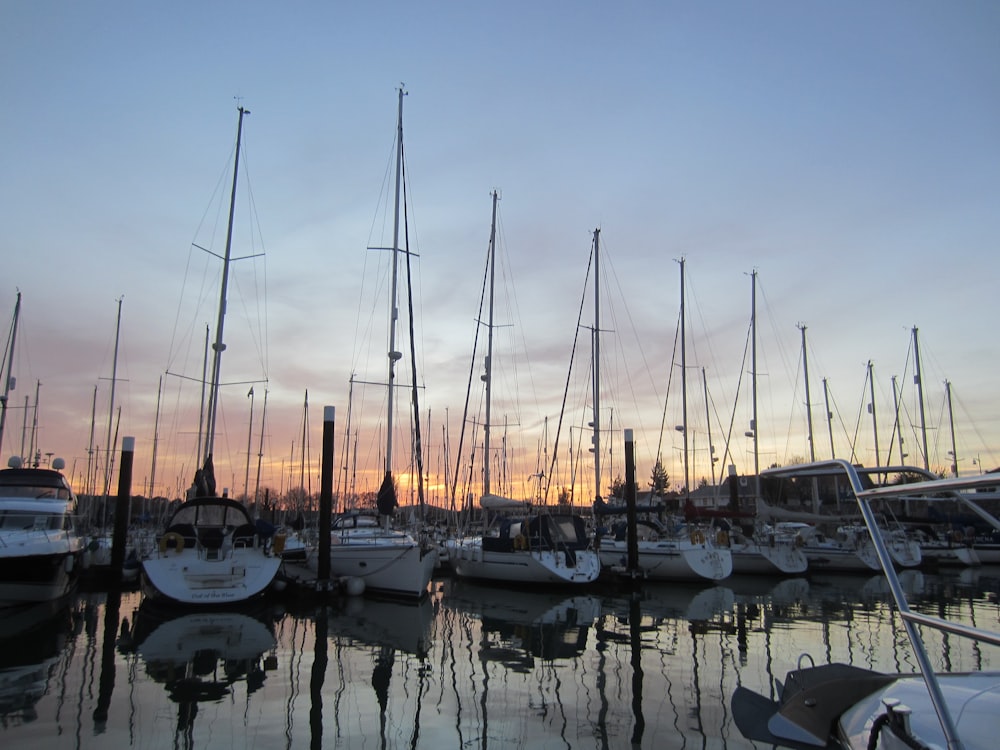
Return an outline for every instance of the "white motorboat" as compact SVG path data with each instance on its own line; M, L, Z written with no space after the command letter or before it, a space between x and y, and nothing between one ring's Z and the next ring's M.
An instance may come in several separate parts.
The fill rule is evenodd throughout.
M265 594L275 581L281 562L282 537L276 535L273 544L258 533L245 507L233 499L217 497L196 497L186 501L175 511L152 553L141 561L143 590L146 595L185 605L217 605L243 602Z
M78 499L61 471L66 466L62 458L52 460L52 468L24 468L19 457L10 458L9 468L0 471L0 606L55 600L67 594L75 585L81 570L85 542L74 527Z
M982 644L1000 646L1000 633L912 611L883 534L868 503L874 501L900 498L949 499L949 493L995 483L997 479L982 475L968 479L931 480L912 484L865 488L855 467L841 460L811 465L820 468L838 468L846 474L852 486L883 573L903 622L918 670L912 674L881 673L848 664L813 665L808 655L801 655L796 666L777 687L778 701L740 686L732 697L732 710L738 728L749 740L789 747L839 747L857 750L872 748L923 748L942 747L981 750L996 748L997 716L1000 712L1000 671L988 670L960 673L935 673L922 638L922 631L939 631L950 637L966 637Z

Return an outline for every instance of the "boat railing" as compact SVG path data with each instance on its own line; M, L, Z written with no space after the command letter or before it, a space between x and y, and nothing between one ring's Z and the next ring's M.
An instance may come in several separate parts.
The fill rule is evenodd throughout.
M940 685L916 626L923 626L993 645L1000 645L1000 634L969 626L943 618L925 615L911 611L875 514L870 504L873 500L930 495L939 498L951 496L963 490L996 486L998 481L995 476L983 475L960 479L933 479L923 482L874 487L864 485L855 466L845 460L832 460L805 465L811 471L843 472L852 486L860 510L894 601L903 621L906 632L949 748L961 748L961 744L954 720L946 705ZM789 467L785 472L790 473L803 467Z

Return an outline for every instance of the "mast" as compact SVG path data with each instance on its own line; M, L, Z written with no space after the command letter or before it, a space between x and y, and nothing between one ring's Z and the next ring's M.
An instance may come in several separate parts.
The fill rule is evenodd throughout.
M34 405L32 412L32 425L30 434L29 447L27 456L29 464L37 468L39 464L39 459L36 455L37 446L36 442L38 423L38 413L41 383L40 380L36 380L36 387Z
M386 477L391 476L392 464L393 415L395 380L395 364L403 356L396 348L396 328L398 317L397 299L400 214L401 181L403 152L403 139L402 109L405 90L401 85L398 91L397 142L396 155L394 219L391 270L391 283L389 303L388 381L387 408L387 428L385 466Z
M307 500L311 503L309 496L306 492L306 468L308 445L308 389L306 389L304 397L303 410L302 454L300 465L300 486L305 496L303 500ZM310 490L311 488L311 480L310 482Z
M261 418L262 422L257 458L258 457L254 497L254 504L255 508L258 501L259 495L261 468L263 449L264 435L266 420L266 411L268 390L265 387L264 401Z
M899 422L899 403L897 387L897 379L894 374L891 379L894 407L894 429L897 433L900 456L899 460L902 464L907 456L904 452L904 440L902 433L901 426Z
M154 432L149 487L149 497L151 498L155 496L154 490L158 441L158 431L163 377L161 376L158 383L157 402L155 419L154 424Z
M808 365L806 341L806 326L801 323L798 326L801 332L801 342L805 392L807 418L808 438L810 457L810 462L815 462L815 455L813 425L811 409L810 392L810 385L808 371Z
M592 425L593 429L592 444L591 450L594 454L595 488L595 498L600 499L601 478L600 458L601 454L600 399L600 286L599 238L600 229L596 228L593 234L594 278L594 327L592 335L593 418Z
M111 439L114 414L114 407L116 383L117 363L119 347L122 302L124 297L117 299L118 305L115 342L109 408L108 429L107 433L104 495L106 499L109 493L112 467L112 448Z
M347 417L345 425L345 435L343 453L343 478L339 493L344 502L341 508L346 509L346 499L353 496L354 488L350 480L349 467L351 460L352 451L351 446L351 439L353 396L353 392L355 380L355 373L352 372L349 381L349 389L347 413Z
M24 406L22 418L21 443L19 454L23 461L28 458L25 442L28 438L27 425L29 410L29 397L26 393L24 401ZM30 443L27 447L30 452Z
M208 384L207 374L208 370L209 334L209 327L206 323L203 350L203 364L201 382L201 388L197 442L196 461L202 456L203 440L205 436L204 424L206 409L206 392Z
M230 265L236 195L243 120L250 112L239 105L238 127L229 214L219 302L215 341L212 346L213 354L211 385L209 396L208 421L205 438L205 451L204 456L206 460L213 455L220 379L221 375L221 356L226 347L223 341L229 270Z
M254 389L252 385L247 395L250 400L250 409L248 433L247 446L247 457L244 490L244 502L249 501L249 477L251 458L251 453L253 422L254 396Z
M714 465L716 461L714 454L715 450L711 435L711 418L709 406L709 402L706 371L704 367L701 367L705 405L706 421L706 428L708 440L708 449L710 469L709 475L711 483L715 485Z
M830 446L830 455L831 459L836 459L835 452L832 425L833 414L830 408L829 397L828 382L826 378L823 378L822 382L824 395L824 402L826 413Z
M872 416L872 420L875 454L875 464L876 468L880 466L880 451L878 438L877 419L874 382L873 364L871 360L868 361L868 373L870 393L870 401L869 406Z
M951 385L949 381L945 379L944 383L946 392L946 399L947 403L951 438L951 453L952 462L951 467L953 475L956 479L959 475L958 468L958 458L955 437L954 420L953 415L952 402Z
M15 382L12 371L21 302L21 292L18 291L12 322L11 333L9 339L9 349L3 391L0 395L0 455L2 455L2 448L4 429L6 420L9 392L14 388Z
M88 448L88 457L87 476L85 484L85 493L92 496L96 487L97 466L99 462L94 459L95 446L94 448L96 413L96 405L98 386L95 384L92 400L92 409Z
M755 477L756 493L760 497L760 482L758 436L758 413L757 390L757 343L756 320L756 281L757 273L755 269L751 272L752 286L752 308L751 319L752 353L751 367L752 371L752 413L751 434L753 441L754 473Z
M488 256L489 272L489 297L487 335L487 353L483 378L485 385L484 461L483 472L483 496L490 494L490 447L491 425L492 381L492 365L494 334L495 254L496 225L498 193L495 189L492 194L492 214Z
M682 408L682 424L678 429L682 433L684 480L684 492L686 498L690 496L690 479L688 445L688 433L687 429L688 423L687 403L686 366L686 340L684 272L685 268L685 259L679 259L680 268L680 290L681 366Z
M912 329L915 369L914 381L917 387L919 403L920 420L923 452L923 468L929 471L929 458L925 414L924 397L923 393L918 340L918 330L915 325Z

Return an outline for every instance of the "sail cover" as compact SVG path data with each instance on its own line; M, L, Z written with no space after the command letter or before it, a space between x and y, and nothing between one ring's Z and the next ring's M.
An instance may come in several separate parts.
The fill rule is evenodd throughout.
M398 504L395 488L391 472L386 472L381 486L377 494L376 505L379 513L383 515L392 515Z

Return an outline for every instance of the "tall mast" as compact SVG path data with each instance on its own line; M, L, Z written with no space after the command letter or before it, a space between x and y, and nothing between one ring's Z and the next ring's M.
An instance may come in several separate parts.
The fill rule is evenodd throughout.
M711 416L710 414L706 372L704 367L701 367L705 405L706 419L706 429L708 441L709 474L711 483L715 485L714 465L716 460L714 454L714 445L712 441L711 430Z
M158 383L157 402L155 419L154 424L154 430L149 487L149 498L156 496L154 491L158 442L158 430L160 415L160 411L162 387L163 378L161 376Z
M832 422L833 414L830 408L828 382L826 378L823 378L822 382L824 395L824 402L827 422L830 447L830 456L832 460L836 458L833 435Z
M0 395L0 455L2 455L2 444L7 412L7 405L10 390L14 387L14 382L12 371L21 300L21 292L18 291L13 317L9 342L9 349L3 391Z
M757 497L760 495L760 481L758 435L757 374L757 343L756 320L756 281L757 273L755 269L751 272L752 286L752 311L751 316L752 354L751 362L752 376L752 418L751 429L753 441L754 473Z
M600 498L601 492L601 437L600 414L600 284L599 239L600 229L596 228L593 233L594 279L594 328L592 333L593 379L593 422L592 451L594 455L595 487L595 498Z
M202 369L199 420L197 439L196 459L199 460L202 455L203 441L205 437L204 423L206 412L206 394L208 383L207 375L208 371L208 363L209 341L210 329L206 323L203 348L203 365Z
M815 455L813 425L811 408L810 393L810 385L808 371L808 365L806 341L806 326L801 323L798 326L801 332L801 342L805 392L807 419L808 439L810 454L810 461L815 462Z
M259 440L257 459L258 457L255 487L253 499L255 509L258 501L259 493L261 469L263 450L264 434L266 422L266 412L268 391L265 387L263 408L262 409L262 425Z
M395 193L393 237L391 269L391 283L389 305L388 389L387 400L387 428L385 466L386 475L391 474L392 464L392 450L395 366L403 355L396 349L396 327L398 316L397 297L400 214L401 181L403 153L403 133L402 108L405 89L401 86L398 91L397 141L396 156Z
M92 400L92 409L88 448L88 457L87 478L85 484L85 492L89 495L93 495L96 488L96 479L99 461L94 459L94 454L95 450L94 446L96 415L96 406L98 386L95 384Z
M951 454L952 462L951 467L953 475L956 479L959 475L958 468L958 458L955 437L954 420L953 415L952 402L951 385L949 381L945 379L946 399L947 403L951 438Z
M686 333L685 310L685 259L679 259L680 268L680 317L681 361L682 411L682 423L680 430L682 434L684 477L684 493L686 497L690 495L690 478L688 448L688 430L687 397L686 374L687 370L686 363Z
M39 461L36 455L37 446L36 441L38 425L38 415L41 381L36 379L36 387L34 405L32 412L32 425L30 434L29 447L27 455L29 464L37 468Z
M305 479L306 475L306 468L308 445L308 389L306 389L304 397L303 410L302 455L300 466L300 486L303 492L306 493L306 483ZM304 499L308 500L310 496L306 495Z
M213 361L208 413L208 422L205 439L205 451L204 456L206 460L213 455L220 379L221 375L221 361L222 353L226 348L223 342L225 315L232 242L235 205L243 120L250 112L241 106L237 108L239 113L238 126L226 243L225 248L215 341L212 346L213 352Z
M485 400L484 451L483 482L483 494L487 496L490 492L490 466L491 462L490 449L491 425L492 363L494 336L494 304L496 219L497 213L498 193L495 189L492 194L492 213L488 260L489 268L489 297L488 316L487 353L483 378L485 383Z
M247 444L247 456L244 489L244 502L249 503L249 477L251 458L252 435L253 429L254 393L254 389L252 385L247 395L250 400L250 409L248 433Z
M900 409L897 387L897 377L892 375L891 382L893 394L894 410L894 429L897 435L900 455L899 461L903 464L907 455L904 451L904 440L899 419L899 407Z
M880 467L880 450L878 437L877 418L874 381L873 364L870 359L868 362L868 373L870 393L870 402L869 407L871 411L872 417L875 457L875 466Z
M923 453L923 468L929 471L929 459L925 415L924 398L922 386L922 379L919 354L918 337L918 329L914 325L912 332L914 352L915 370L914 381L917 387L919 404L920 419Z
M112 459L112 449L111 440L114 415L114 407L116 383L117 363L118 356L121 318L121 312L123 297L119 297L118 305L115 342L109 406L109 414L106 447L105 482L103 495L107 497L110 488Z
M347 414L347 418L345 424L345 435L343 453L343 479L339 494L343 501L342 509L346 509L346 499L353 494L353 487L349 482L350 475L349 470L351 451L351 439L353 396L353 391L355 380L355 373L352 373L349 380L349 388Z

